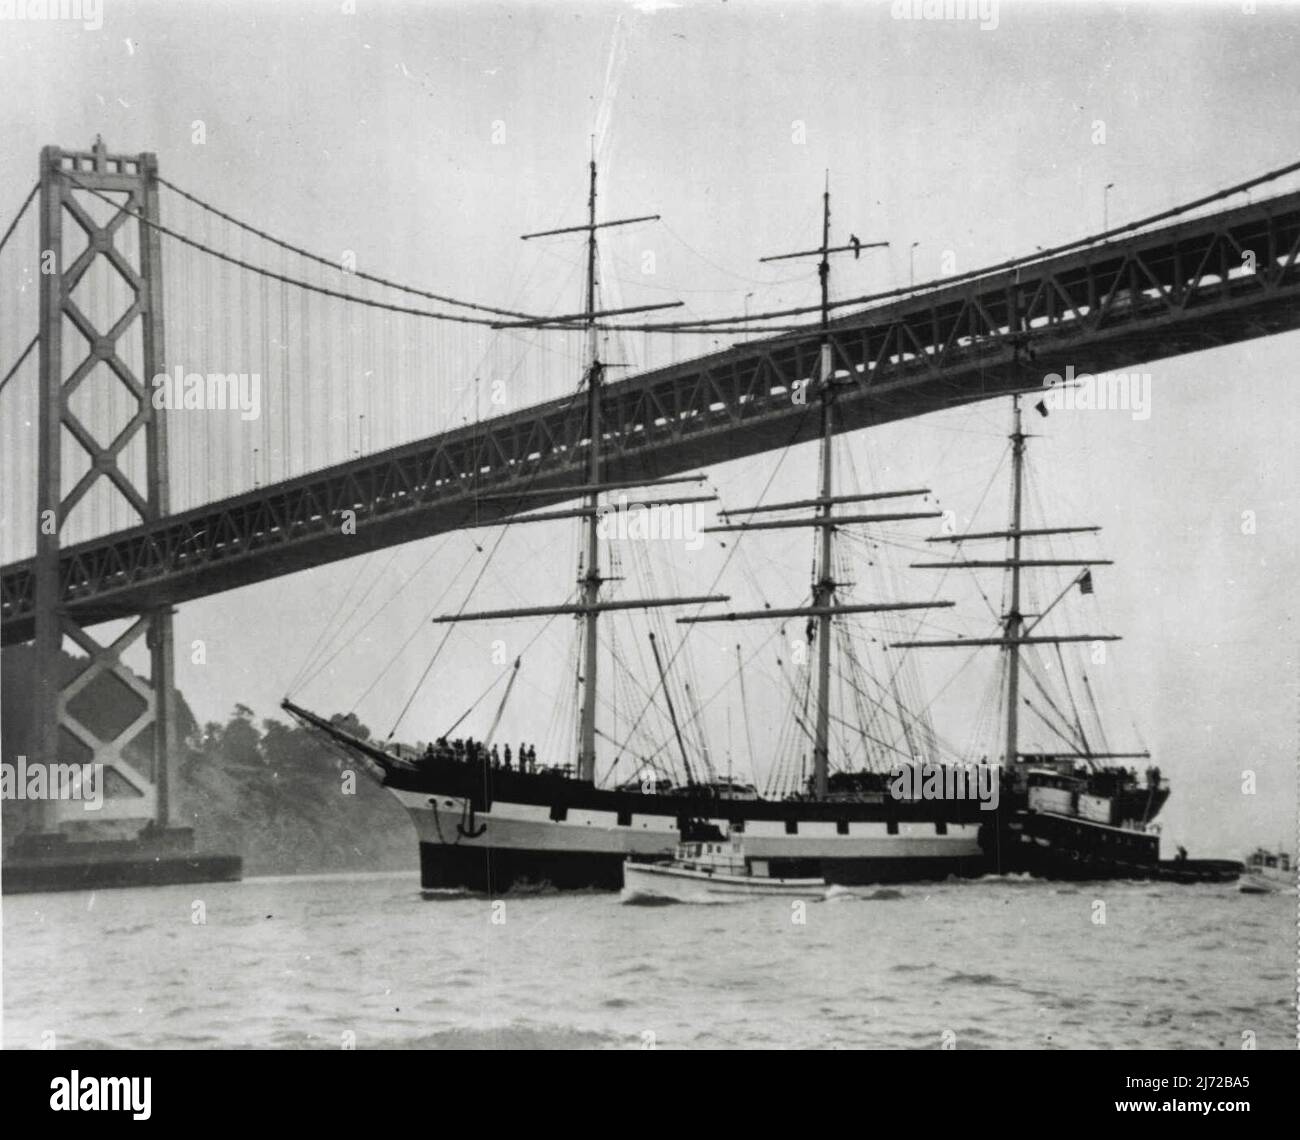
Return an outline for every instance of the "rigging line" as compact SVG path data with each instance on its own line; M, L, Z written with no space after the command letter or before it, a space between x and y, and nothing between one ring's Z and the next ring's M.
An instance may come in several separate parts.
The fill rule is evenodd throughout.
M414 700L456 627L453 623L447 629L430 658L406 702L403 706L386 739L391 740L401 722ZM504 529L493 547L478 575L472 583L461 606L462 611L481 578L483 573L500 544L506 533Z
M954 682L959 675L980 655L980 647L975 647L964 662L948 679L916 715L922 715L928 713L929 711L943 694Z
M11 368L0 381L0 391L2 391L7 383L16 373L39 342L40 338L39 332L32 339Z
M1102 746L1102 751L1110 751L1104 728L1087 673L1081 671L1081 676L1085 691L1088 697Z
M455 622L447 626L447 631L439 643L392 727L387 738L391 740L445 646L456 628ZM514 521L512 517L503 526L485 560L469 589L457 612L457 616L464 610L504 539L509 532ZM582 392L580 385L573 393L560 414L565 415L570 411ZM530 487L540 473L540 468L532 473L524 489Z
M760 493L760 502L772 485L804 426L810 410L815 406L810 400L804 408L792 430L790 437ZM729 548L727 556L714 578L707 592L711 594L724 574L732 559L740 548L745 534L741 531ZM670 657L665 667L665 673L670 672L687 639L683 637ZM650 701L646 702L633 725L633 732L649 707ZM662 686L661 681L652 692L656 695ZM696 608L697 615L704 609L702 605Z
M19 208L0 241L0 250L2 250L14 232L23 216L40 189L39 180L32 188Z
M522 344L533 353L541 351L559 355L567 359L571 356L562 349L556 349L533 342L508 330L500 330L498 336L502 333ZM473 367L467 373L477 381L477 374L483 370L484 363L492 352L498 347L498 342L493 338L484 348ZM454 420L469 391L474 388L477 414L477 390L474 384L466 384L460 389L461 395L452 405L448 413L449 418ZM521 352L511 370L499 379L507 381L513 380L529 357L529 352ZM527 286L537 268L535 264L533 269L520 285L516 293L522 292ZM567 277L557 292L557 296L572 277Z
M841 626L836 630L840 645L840 653L848 665L848 670L842 671L840 677L842 689L847 686L852 697L851 701L841 692L841 708L847 708L850 704L857 719L857 725L848 727L855 728L860 740L863 753L863 765L869 765L871 758L866 727L870 720L857 680L859 667L847 629ZM852 674L846 680L845 673Z
M70 175L69 179L78 188L103 200L148 227L219 260L298 288L302 290L336 298L362 306L457 324L493 327L501 318L480 318L413 308L356 296L283 275L242 260L182 234L114 202ZM542 324L548 318L525 315L522 319L538 322L537 327L553 327Z
M1065 726L1080 732L1080 743L1085 751L1089 747L1086 739L1076 725L1071 725L1069 719L1059 707L1037 675L1035 670L1030 666L1030 662L1027 658L1023 663L1025 667L1024 672L1030 679L1053 712L1057 715Z
M622 655L618 653L613 643L613 638L605 646L615 663L622 670L619 677L625 688L634 687L642 697L648 694L646 688L635 675ZM664 743L652 754L656 755L665 747L671 745L675 741L665 739ZM623 754L624 750L620 747L615 757L615 764ZM617 746L619 742L614 737L605 737ZM605 706L613 711L614 707L610 702L604 701ZM643 732L643 737L648 736L648 732ZM654 738L650 738L652 744Z
M272 244L337 271L343 272L336 260L328 259L275 237L226 213L182 189L159 175L158 181L176 193L242 229ZM355 269L346 271L348 275L401 292L440 302L474 310L523 319L532 319L531 314L467 301L426 291Z
M831 714L830 719L851 732L858 733L865 740L869 739L873 743L887 751L891 751L907 758L914 762L918 759L915 755L898 747L897 743L888 741L866 733L859 727L846 720L840 714ZM850 752L845 747L844 752Z
M773 287L790 284L807 282L809 278L806 273L775 280L764 280L747 276L727 269L707 257L694 247L672 228L668 222L660 220L662 227L686 249L712 268L725 275L750 284L766 287ZM716 292L739 292L739 290L719 290Z
M294 677L286 691L291 695L297 691L304 675L314 662L319 652L323 651L323 640L334 625L348 597L352 593L373 556L369 555L359 564L351 585L342 593L331 617L322 627L306 658Z
M452 625L448 630L433 655L394 724L385 740L391 740L402 720L412 704L429 672L432 668L455 627ZM501 677L499 676L456 722L441 735L445 737L455 729L492 688L500 683ZM524 651L517 655L521 658L546 631L558 615L552 615L525 646ZM473 584L470 593L473 589Z
M744 662L740 660L740 647L737 643L737 655L738 661L737 672L740 688L742 710L742 718L744 722L746 734L747 756L751 776L757 777L756 769L755 752L753 745L752 727L748 712L747 702L744 679Z
M1054 645L1063 682L1067 693L1075 719L1075 724L1080 738L1087 749L1091 750L1082 722L1069 679L1068 672L1065 667L1060 642Z
M977 518L1006 460L1011 447L1010 441L1004 448L998 461L972 514L972 518ZM1000 623L1002 616L994 606L983 587L978 574L972 574L971 579L975 584L977 590L995 621ZM964 545L961 541L954 544L959 552L964 552Z
M694 722L701 712L724 691L726 687L741 671L744 665L750 664L766 649L772 640L781 634L783 626L773 630L755 650L737 667L736 672L725 678L719 687L704 702L691 718L680 723L683 730ZM669 738L660 743L651 756L658 756L662 751L676 745L675 739ZM621 747L625 748L631 739L631 733L637 729L635 724ZM658 688L649 695L648 703L652 703L658 691ZM637 685L644 692L644 686ZM640 716L636 724L640 724ZM659 706L655 705L656 712Z
M671 293L675 295L716 295L730 296L741 292L734 288L712 289L696 289L680 288L669 285L655 285L648 282L637 282L636 287L655 291ZM616 254L609 254L610 258L616 266L629 276L640 272L639 268ZM807 281L806 277L792 278L776 284L783 284L794 280Z
M989 676L977 709L977 717L967 740L967 755L979 754L983 763L991 753L996 755L999 744L992 748L981 747L981 742L986 742L992 736L1000 740L1004 719L1001 714L1003 692L1006 682L1005 670L996 670ZM990 733L990 724L995 727Z
M884 703L878 696L874 699L870 699L860 683L860 677L868 677L875 682L875 677L862 667L847 629L843 629L843 651L849 667L848 685L854 696L853 702L859 721L859 729L865 735L873 731L884 709ZM870 755L866 754L864 760L870 761ZM868 701L871 707L868 711Z
M919 717L925 713L914 713L900 701L894 701L895 708L888 708L884 701L860 688L854 677L842 674L842 679L854 692L875 705L877 712L887 718L892 718L904 732L908 718L917 729L925 730L935 745L950 754L960 754L955 744L941 737L930 728L920 722ZM884 694L884 685L873 677L872 679ZM878 719L873 715L871 722L865 728L872 728Z
M438 739L445 740L474 710L488 695L491 691L497 687L505 677L513 677L516 672L513 666L495 678L471 704L449 727L439 734ZM485 738L484 745L490 742Z
M1064 253L1097 244L1111 237L1133 232L1244 191L1266 182L1275 180L1300 169L1298 161L1193 201L1102 232L965 273L943 277L938 281L900 287L877 293L830 301L828 307L835 308L866 304L922 292L940 283L945 287L996 275ZM820 304L737 317L713 318L707 324L732 324L820 312ZM650 331L672 327L668 325L649 326Z
M1078 742L1071 740L1036 707L1027 696L1023 698L1023 703L1042 721L1044 725L1075 751L1080 758L1088 759L1087 753L1079 748Z
M423 629L424 625L441 604L442 600L453 587L455 582L472 560L475 553L480 553L481 549L475 544L473 549L457 571L452 575L443 591L437 598L421 623L416 625L412 632L373 679L371 683L354 703L349 711L354 712L391 668L410 644ZM371 621L409 585L416 580L431 561L442 552L445 544L439 544L396 593L371 617Z
M378 584L385 576L400 552L400 547L392 551L388 560L380 571L372 576L369 584L337 627L334 636L341 639L339 644L300 684L304 687L309 684L334 661L345 648L359 637L361 631L367 627L376 615L388 606L386 602L377 609L351 637L343 637L347 627ZM322 654L330 647L328 642L321 649Z

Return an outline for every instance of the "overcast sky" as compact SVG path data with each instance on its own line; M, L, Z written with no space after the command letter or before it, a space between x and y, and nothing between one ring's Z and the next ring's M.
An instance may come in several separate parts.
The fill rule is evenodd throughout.
M0 61L8 93L0 109L0 212L6 220L34 181L40 146L87 147L99 132L114 152L155 151L165 176L235 215L332 258L352 249L363 267L431 290L534 311L571 311L578 294L575 248L521 246L520 232L581 221L589 138L598 135L605 217L660 212L665 222L610 239L601 265L607 303L641 304L680 296L698 316L804 302L815 294L815 266L761 269L758 256L816 244L823 171L830 170L838 235L890 241L890 250L836 267L840 296L894 286L941 275L944 254L962 271L1101 229L1106 193L1111 224L1149 214L1295 160L1300 150L1295 64L1300 8L1240 4L998 4L996 26L892 19L889 4L430 4L328 3L104 3L102 29L15 21L0 25ZM1150 364L1153 414L1061 413L1035 423L1034 461L1053 521L1103 524L1091 619L1124 636L1097 680L1116 707L1113 747L1139 736L1174 782L1164 835L1200 854L1228 854L1295 835L1298 693L1296 334ZM443 537L184 606L176 619L178 683L201 719L222 717L239 701L269 716L339 608L382 573L359 616L392 594L396 599L298 695L323 712L349 708L413 631L417 638L358 710L375 728L388 731L440 636L423 621L450 579L492 534ZM932 487L939 505L970 517L1005 445L1009 409L999 403L892 426L846 444L865 484ZM577 381L570 357L515 339L483 356L468 333L445 331L419 419L393 425L407 436L460 422L466 372L508 375L517 405L558 394ZM473 606L556 601L572 588L574 536L533 527L509 535ZM441 732L497 673L485 645L536 630L458 632L398 732L407 740ZM545 738L567 642L558 629L540 642L503 723L510 738ZM719 584L741 599L796 602L807 586L807 544L790 541L754 551L742 576ZM711 584L726 555L712 543L693 554L669 543L651 557L686 593ZM725 503L747 503L772 474L776 453L709 471ZM774 735L784 696L769 652L747 678L753 723ZM730 686L706 714L716 759L731 738L738 767L746 764L742 711ZM935 723L949 739L966 741L977 689L964 682L934 701ZM694 648L701 695L720 688L731 632ZM811 455L784 459L779 484L790 498L812 491ZM175 472L180 502L204 489L193 465ZM934 582L895 578L898 595L929 596ZM991 530L1006 516L1001 484L989 500ZM1245 768L1259 772L1259 795L1240 794ZM944 683L944 666L925 666L930 696ZM0 401L5 434L27 430ZM204 641L208 664L191 664L186 646ZM182 317L169 356L188 346ZM168 282L169 305L195 305Z

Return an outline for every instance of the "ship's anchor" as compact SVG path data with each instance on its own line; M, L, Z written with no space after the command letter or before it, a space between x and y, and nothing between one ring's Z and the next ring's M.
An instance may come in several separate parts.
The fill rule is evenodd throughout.
M461 821L457 825L457 832L462 838L473 839L478 838L486 832L486 824L475 825L475 811L471 800L466 800L463 808Z
M429 797L429 803L433 814L435 827L438 833L439 840L445 845L457 846L465 838L472 839L480 837L486 830L486 824L482 824L475 827L475 814L472 804L467 801L463 806L461 819L456 825L458 838L450 844L443 834L436 797Z

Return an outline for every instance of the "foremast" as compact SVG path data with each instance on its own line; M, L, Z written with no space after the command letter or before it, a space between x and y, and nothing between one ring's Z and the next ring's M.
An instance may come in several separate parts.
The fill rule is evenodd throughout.
M584 374L588 452L584 482L570 488L583 499L581 508L517 515L510 522L534 522L577 517L584 521L585 541L578 603L446 615L433 619L437 623L505 619L566 614L577 615L582 627L583 655L581 665L582 700L579 718L576 778L594 783L596 772L596 715L599 696L599 615L605 611L702 604L729 599L723 595L605 601L600 594L603 583L600 560L600 495L610 490L702 481L702 475L681 476L652 480L625 480L603 483L603 432L601 416L603 378L607 365L600 358L600 317L680 307L681 301L601 311L598 305L598 230L660 219L658 214L603 221L597 221L598 168L593 155L589 163L589 192L586 224L521 235L523 240L578 233L586 235L586 273L582 313L552 318L549 322L530 320L493 327L537 327L547 324L562 326L578 321L585 332L587 364ZM493 500L514 500L517 505L532 495L555 497L557 488L534 489L526 487L490 496ZM713 501L714 495L639 500L627 505L644 507Z

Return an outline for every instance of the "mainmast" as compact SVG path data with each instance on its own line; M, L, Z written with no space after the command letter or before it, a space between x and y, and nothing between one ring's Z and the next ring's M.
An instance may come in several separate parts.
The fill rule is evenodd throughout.
M824 611L817 620L818 678L814 749L815 792L818 798L825 798L828 790L829 758L829 711L831 628L830 608L834 605L836 587L832 570L833 530L829 524L820 529L819 575L813 591L813 605ZM827 176L823 197L822 254L819 269L821 300L821 335L819 369L821 384L821 474L819 495L823 499L819 513L823 519L829 519L831 511L830 499L833 493L833 412L834 390L829 324L829 238L830 216L829 181Z
M707 531L741 531L812 526L820 530L817 564L811 606L678 619L685 622L771 618L805 615L816 624L817 678L814 736L814 792L819 799L828 794L832 616L858 613L952 606L952 602L838 604L833 558L835 529L841 525L935 517L941 512L897 512L861 515L834 515L831 508L838 503L857 502L928 493L927 489L835 496L833 460L835 384L830 333L830 253L853 251L855 259L863 249L886 247L888 242L863 243L851 235L850 244L832 248L830 244L830 199L828 177L823 194L822 242L817 249L761 258L763 263L818 255L821 301L818 375L820 402L820 474L818 498L723 512L724 516L815 506L815 518L749 522L703 528Z
M600 420L602 367L598 355L598 337L595 320L596 304L596 217L597 169L594 157L590 160L590 183L588 207L586 311L585 317L588 345L588 368L587 373L589 445L588 491L585 504L591 510L586 520L587 541L585 573L582 583L583 602L588 608L584 615L583 693L577 773L579 779L594 781L598 658L598 610L594 608L599 600L601 582L597 507L601 477L601 427Z
M1021 633L1020 592L1023 462L1026 437L1022 429L1022 413L1018 394L1013 396L1012 465L1013 472L1012 519L1011 528L1012 544L1011 587L1009 607L1005 620L1006 651L1008 655L1007 722L1004 766L1009 770L1018 758L1018 713L1020 658L1019 638Z

